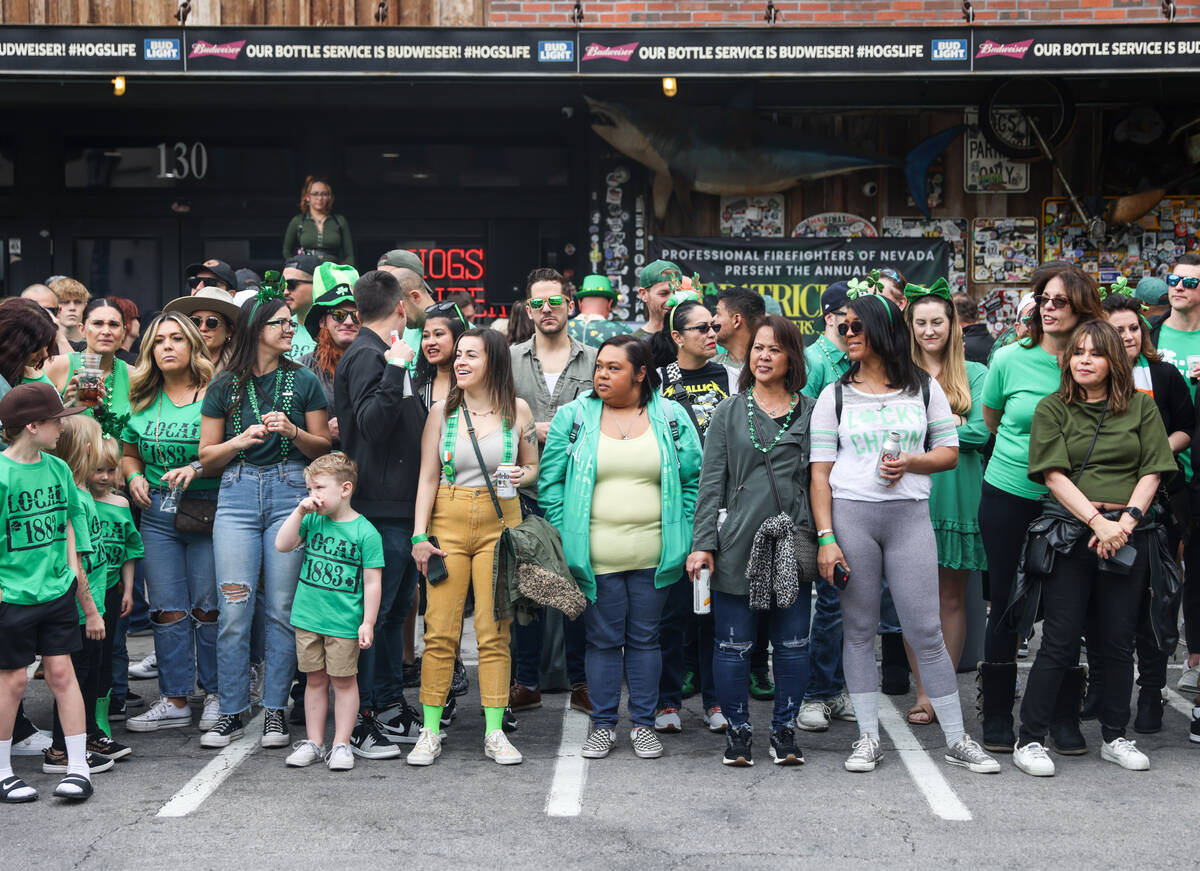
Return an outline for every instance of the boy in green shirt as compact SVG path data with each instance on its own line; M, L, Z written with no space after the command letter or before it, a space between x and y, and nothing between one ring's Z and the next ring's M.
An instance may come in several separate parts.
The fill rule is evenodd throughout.
M8 447L0 456L0 519L6 536L0 554L0 674L0 803L35 801L38 793L12 772L10 756L13 722L27 683L26 669L40 653L46 681L55 698L65 735L69 769L53 794L71 800L85 800L93 794L87 755L84 705L70 655L82 646L75 601L85 614L85 634L94 641L104 638L104 624L89 591L76 546L76 524L84 522L79 494L68 464L46 453L56 446L62 431L61 418L85 410L81 407L65 409L54 387L40 382L18 385L0 400L0 418ZM91 549L85 531L79 541L80 548Z
M305 717L307 736L286 759L287 766L304 767L325 758L329 770L349 770L355 766L350 741L359 708L357 678L358 650L371 648L381 595L381 570L384 564L382 537L372 524L352 508L350 501L357 483L357 466L345 453L330 453L316 459L304 470L310 496L301 501L279 530L274 546L283 553L306 545L306 553L291 611L291 623L296 629L298 668L306 674ZM329 684L334 690L334 744L326 757L323 744L328 704Z

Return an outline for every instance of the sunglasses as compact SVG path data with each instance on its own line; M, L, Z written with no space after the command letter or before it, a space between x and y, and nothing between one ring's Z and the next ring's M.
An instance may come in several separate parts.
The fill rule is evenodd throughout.
M719 333L720 329L719 323L713 322L706 324L701 324L679 328L680 332L694 331L699 334L703 335L711 332L715 334Z
M188 286L194 288L204 286L221 287L225 283L215 276L194 276L188 279Z
M312 279L288 279L284 281L284 283L287 289L293 291L302 285L312 285Z
M344 323L348 319L355 325L360 324L358 312L354 310L335 309L328 314L338 323Z
M210 330L217 330L222 324L222 319L217 316L209 316L205 318L201 318L197 316L193 316L189 318L198 329L203 328Z
M1056 310L1065 308L1071 305L1069 297L1065 296L1049 296L1041 295L1034 298L1036 303L1039 307L1051 310Z
M546 303L553 308L561 307L565 301L565 297L561 295L556 295L544 298L533 298L528 300L528 304L531 309L535 311L541 310Z
M273 327L277 328L282 332L294 332L297 326L292 322L290 318L277 318L265 322L263 326L265 328Z
M861 335L864 329L863 321L856 320L852 322L843 322L837 326L838 333L842 336L853 335Z
M59 313L59 307L42 306L42 308L52 316L57 317Z
M1166 276L1166 282L1170 287L1174 287L1180 284L1187 289L1194 289L1200 285L1200 278L1196 277L1183 277L1172 273Z
M443 317L453 315L457 317L464 326L469 326L469 323L456 303L449 301L444 301L433 304L425 309L425 313L426 317Z

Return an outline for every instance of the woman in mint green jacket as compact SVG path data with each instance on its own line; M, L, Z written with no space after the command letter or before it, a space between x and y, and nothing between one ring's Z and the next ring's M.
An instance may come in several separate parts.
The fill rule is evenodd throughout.
M690 548L702 453L698 434L685 408L657 394L658 381L649 347L631 335L621 335L607 339L598 351L592 391L559 409L551 423L539 470L539 501L547 520L561 532L567 563L590 603L584 614L587 637L586 670L593 708L592 730L581 752L587 758L606 757L614 745L622 675L628 683L632 749L642 759L662 756L662 746L652 729L661 668L658 628L669 585L680 581Z

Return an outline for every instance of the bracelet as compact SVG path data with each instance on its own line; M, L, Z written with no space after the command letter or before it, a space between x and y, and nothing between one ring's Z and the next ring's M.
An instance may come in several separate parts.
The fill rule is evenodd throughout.
M298 424L293 423L294 429L295 430L294 435L289 439L294 442L298 437L300 433L300 429Z
M429 535L425 533L417 535L413 535L410 542L414 545L425 542L429 541Z
M833 528L829 528L827 529L820 529L815 532L818 538L828 535L833 534Z
M127 476L126 483L130 483L136 477L145 477L144 472L134 472Z
M1101 515L1101 512L1098 508L1093 515L1089 518L1085 525L1090 529L1092 521L1097 517Z
M819 546L823 546L832 544L836 544L836 537L830 532L829 534L818 537L817 542Z

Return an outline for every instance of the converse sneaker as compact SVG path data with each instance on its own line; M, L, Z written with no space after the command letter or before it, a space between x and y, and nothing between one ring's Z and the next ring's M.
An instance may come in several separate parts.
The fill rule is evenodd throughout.
M862 736L852 744L852 753L843 764L846 770L852 772L872 772L883 758L878 739L868 734Z
M1031 742L1021 746L1016 746L1013 753L1013 762L1018 769L1031 776L1044 777L1055 776L1055 766L1044 745L1038 742Z
M800 765L804 763L802 752L795 742L795 732L787 726L780 726L773 730L770 739L769 754L776 765Z
M704 722L710 731L717 733L724 732L728 726L728 721L724 716L720 706L718 705L705 709L703 717Z
M334 744L325 759L327 767L330 771L345 771L352 770L355 766L354 754L349 746L345 744Z
M725 731L727 746L723 758L723 765L746 767L753 766L752 749L752 732L748 723L738 727L731 726Z
M201 716L199 722L199 728L203 731L207 731L215 726L220 716L219 707L219 697L216 693L205 694Z
M1177 689L1182 693L1200 693L1200 665L1189 667L1184 669L1177 684Z
M645 726L635 726L631 731L630 736L635 755L642 759L657 758L663 756L663 747L653 729Z
M520 764L523 760L523 756L511 743L502 729L495 729L485 737L485 755L500 765L513 765Z
M27 737L19 741L14 740L11 746L11 756L40 756L52 746L52 736L50 732L42 730L38 730Z
M944 758L948 763L966 768L974 773L999 773L1000 769L999 763L993 758L987 755L979 744L969 736L964 735L959 741L947 749Z
M607 757L615 745L616 735L615 730L606 728L593 728L582 746L581 753L582 758L595 759Z
M669 733L679 733L682 731L681 722L678 709L673 707L660 708L656 713L654 724L654 730L658 732Z
M160 698L157 702L141 714L127 719L125 727L128 731L139 732L150 732L170 728L190 727L192 723L191 711L186 705L181 708L177 706L167 698Z
M373 716L360 717L352 733L350 747L354 755L369 759L389 759L398 758L401 754L400 748L389 740L381 731Z
M405 702L401 701L377 713L374 719L386 739L392 743L413 744L417 741L421 725L420 715Z
M285 718L285 711L281 709L273 709L267 708L265 712L263 731L260 743L263 748L273 748L286 747L290 742L290 737Z
M69 770L67 753L63 750L58 750L50 747L43 755L42 772L48 774L67 774ZM111 770L115 764L114 760L88 752L85 756L90 775Z
M837 720L851 722L858 722L849 693L843 690L841 693L826 700L826 704L830 717Z
M821 699L806 699L801 704L796 720L796 727L802 730L814 732L826 731L829 727L831 710Z
M1103 742L1101 746L1101 758L1106 761L1112 762L1128 770L1142 771L1149 770L1150 762L1147 756L1135 747L1135 742L1122 737L1118 737L1109 742Z
M115 761L129 756L132 752L131 748L116 741L100 732L98 735L88 738L86 746L88 752L97 756L107 758Z
M225 714L220 716L215 726L210 730L202 734L200 740L200 747L212 749L227 747L233 740L243 737L244 732L243 722L240 714Z
M131 664L128 669L128 679L135 680L153 679L158 677L157 660L155 653L152 653L136 663Z
M325 757L325 751L324 747L306 739L293 744L293 752L286 757L285 764L290 767L306 767L319 761Z
M407 764L415 766L431 766L441 753L441 739L429 729L421 728L417 742L406 758Z

